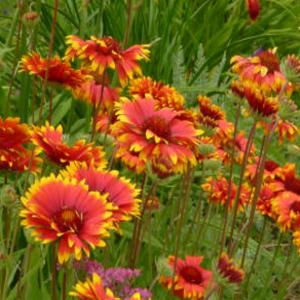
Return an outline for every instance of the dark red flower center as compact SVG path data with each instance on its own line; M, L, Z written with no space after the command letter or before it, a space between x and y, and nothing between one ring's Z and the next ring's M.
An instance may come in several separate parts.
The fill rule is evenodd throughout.
M145 133L148 130L152 131L154 134L162 138L167 139L170 137L170 130L168 122L163 118L159 116L153 116L145 120L142 126Z
M111 37L107 36L102 39L104 41L106 45L105 47L99 46L99 47L101 51L102 52L106 54L111 54L114 50L115 54L119 54L121 52L121 48L118 42Z
M196 268L192 266L186 266L181 270L180 275L188 282L194 284L200 284L203 280L203 278L201 272Z
M285 189L292 192L297 194L300 195L300 179L296 178L289 178L285 181L284 186L285 184Z
M261 51L258 55L258 56L260 59L262 65L268 68L268 73L272 73L275 71L280 71L280 66L279 61L276 55L273 53L269 51Z
M277 168L280 166L275 162L271 160L267 160L265 163L265 169L268 171L272 172Z
M299 213L300 215L300 202L299 201L295 201L291 206L292 207L290 207L293 212L295 213Z
M78 212L76 209L68 208L63 208L63 209L55 214L53 218L60 230L63 232L71 230L78 232L80 229L82 225L83 217L82 213Z

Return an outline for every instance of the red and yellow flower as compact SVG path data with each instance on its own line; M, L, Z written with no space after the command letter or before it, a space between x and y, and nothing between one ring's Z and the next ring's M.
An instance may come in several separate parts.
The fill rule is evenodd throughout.
M79 281L75 286L73 291L69 292L70 296L77 297L78 299L87 300L122 300L119 298L114 296L113 292L108 288L104 288L101 277L96 273L92 273L92 278L89 278L84 282Z
M85 41L74 35L67 36L66 42L68 45L65 58L68 60L72 60L78 57L82 62L84 67L103 76L104 71L108 68L116 70L121 84L123 87L127 84L129 79L132 79L136 75L143 75L138 61L143 59L148 61L150 52L148 49L150 45L135 45L125 50L121 48L119 43L111 37L107 36L102 38L99 38L92 36L90 40Z
M61 124L56 128L46 123L46 126L40 127L34 127L33 142L41 148L48 158L50 160L55 163L65 166L74 161L84 162L88 164L88 165L92 163L98 167L105 167L107 163L104 153L101 146L95 146L91 143L87 143L83 140L79 140L75 142L73 146L69 146L63 142L63 132Z
M220 257L217 264L218 270L222 276L226 278L230 283L235 283L240 284L243 280L245 275L244 271L235 264L232 259L229 258L227 254L223 252Z
M51 83L60 85L68 89L75 89L80 87L89 77L83 70L77 70L73 69L69 63L65 61L61 60L60 56L55 56L49 59L41 57L38 53L34 52L34 53L27 55L23 56L21 62L21 71L26 72L30 74L35 75L45 80L47 76L47 81Z
M76 260L81 260L83 252L89 256L90 251L88 247L104 247L105 245L103 238L109 236L108 230L112 227L111 223L112 205L106 201L106 197L96 192L89 192L87 186L81 182L79 183L75 180L64 179L60 176L49 175L34 183L24 197L21 198L24 207L20 214L23 219L21 223L24 227L32 229L32 234L36 240L45 243L49 243L58 242L58 260L61 265L68 260L73 253Z
M137 99L142 98L146 98L150 97L150 98L155 100L155 109L159 109L167 107L176 110L183 110L185 101L183 96L174 88L164 84L161 82L157 82L153 80L149 77L144 77L142 78L138 78L131 81L129 89L132 96Z
M213 283L212 274L213 273L199 266L203 260L203 256L187 256L185 260L177 258L175 266L175 257L171 255L168 259L170 268L175 271L175 276L168 276L162 275L159 281L177 297L181 299L186 299L199 300L204 299L207 290Z
M206 182L202 185L202 189L206 192L208 196L208 200L214 203L214 204L218 204L225 205L227 201L229 192L229 184L226 178L219 175L217 178L207 177ZM243 184L242 187L238 202L238 207L240 210L244 210L244 206L250 199L250 192L248 186L245 184ZM231 192L229 202L229 206L231 209L236 197L237 187L233 182L231 185Z
M131 182L123 177L120 177L117 171L103 171L103 169L96 169L95 167L84 164L73 163L69 166L68 166L66 171L62 171L63 177L67 177L74 178L80 182L83 180L88 187L90 191L96 191L102 194L105 194L108 202L112 203L114 208L111 219L115 222L126 221L130 220L133 217L138 217L140 213L140 200L138 199L139 191Z
M299 255L300 253L300 230L297 230L293 232L293 242L296 247L297 247Z
M286 120L279 119L277 125L275 129L275 132L278 132L279 138L279 143L282 144L285 138L289 141L292 141L299 135L300 131L298 127L294 124Z
M195 147L196 137L197 133L192 123L188 121L178 119L176 111L166 108L159 110L155 110L155 101L152 99L138 99L132 102L125 98L117 107L117 111L118 121L112 127L112 135L116 138L118 150L125 149L136 157L145 163L154 161L167 167L171 166L174 172L181 172L185 170L188 164L195 165L196 159L192 149ZM164 161L159 160L163 157Z
M225 120L225 114L221 109L220 107L212 103L211 99L205 96L199 96L198 99L199 112L198 119L201 124L214 128L218 126L220 120Z
M264 50L260 49L254 53L251 57L236 56L232 57L231 62L233 64L232 68L235 73L239 74L241 81L248 81L257 85L260 86L261 90L268 93L272 91L276 93L279 93L286 83L286 79L280 69L280 62L276 54L276 48L274 49ZM292 85L288 85L286 90L290 91Z

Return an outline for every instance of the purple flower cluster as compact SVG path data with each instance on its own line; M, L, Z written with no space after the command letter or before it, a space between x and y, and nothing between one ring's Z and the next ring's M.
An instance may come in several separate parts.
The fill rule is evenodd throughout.
M87 273L89 275L96 273L102 278L104 286L109 288L120 298L125 300L129 300L134 293L139 292L143 300L150 299L152 295L150 291L146 289L138 288L133 288L132 284L135 279L141 275L141 271L137 269L123 268L111 268L105 269L101 264L96 261L89 260L85 260L83 265L79 266L74 266L78 268L83 268Z

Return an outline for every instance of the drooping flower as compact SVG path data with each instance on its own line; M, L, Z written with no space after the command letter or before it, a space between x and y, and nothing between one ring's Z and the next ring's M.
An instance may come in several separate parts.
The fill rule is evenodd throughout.
M260 49L254 53L251 57L236 56L232 57L231 62L233 64L232 68L235 73L239 74L241 81L248 81L257 85L260 86L261 90L268 93L272 91L279 93L283 87L286 83L286 79L280 69L280 62L276 54L276 47L275 49L263 50ZM291 89L291 85L287 85L287 90Z
M113 292L108 288L104 288L101 277L95 273L94 272L91 279L89 278L84 282L79 281L75 286L73 291L69 292L70 296L77 297L78 299L87 300L122 300L119 298L114 296Z
M199 96L198 99L199 112L198 119L201 124L214 128L218 126L220 120L224 120L225 119L225 115L223 111L222 111L220 107L212 103L211 99L205 96Z
M208 177L206 181L202 186L202 189L206 192L208 196L208 200L215 204L219 204L223 205L227 202L229 191L229 184L226 178L219 175L217 178ZM250 199L250 193L249 189L247 185L243 184L238 202L238 208L243 211L244 206ZM229 201L229 206L231 209L236 197L237 188L236 185L232 182L231 189L231 193Z
M167 166L171 166L175 173L181 172L185 170L188 164L195 165L196 160L192 149L195 145L197 133L192 123L188 121L178 119L176 111L166 108L159 110L155 110L155 101L151 99L144 99L140 98L133 102L125 98L119 105L117 111L118 121L112 126L112 134L116 138L119 149L125 149L130 152L135 153L139 160L143 161L144 163L154 161L158 162ZM163 157L164 161L158 161Z
M227 279L230 283L235 283L240 284L243 280L245 275L244 271L235 264L224 251L219 258L217 266L219 271L221 275Z
M176 261L176 267L175 264L175 257L171 255L168 259L170 268L175 271L174 282L173 281L173 276L162 275L159 281L177 297L181 299L186 299L199 300L204 299L206 291L212 284L212 272L211 272L199 266L202 261L204 257L200 256L187 256L185 260L178 258Z
M260 5L259 0L247 0L247 6L249 15L252 20L255 21L259 15L260 11Z
M103 238L109 236L108 230L112 227L110 218L112 214L112 205L106 201L105 197L97 192L88 192L88 187L81 182L79 183L75 180L64 179L60 176L49 175L49 177L45 177L33 184L28 191L25 196L21 198L24 208L20 214L23 219L21 223L24 227L32 229L32 234L36 240L45 243L49 243L58 242L58 260L61 265L68 260L73 253L76 260L80 260L84 252L88 257L90 252L89 247L104 247L105 245Z
M105 167L107 162L106 161L104 153L101 146L95 146L91 143L87 143L83 140L77 140L72 146L68 146L67 144L63 142L63 132L61 124L56 128L46 123L46 126L38 127L34 127L34 131L33 138L34 143L40 147L51 161L60 165L65 166L74 161L84 162L88 164L88 165L92 163L98 167Z
M145 98L149 97L155 100L155 109L159 109L167 107L176 110L183 110L185 101L183 96L174 88L164 84L161 82L157 82L153 80L149 77L145 77L141 78L138 78L131 81L129 89L132 96L138 98Z
M270 97L264 94L261 89L260 86L252 84L249 82L245 82L244 85L244 90L245 96L250 107L251 107L252 111L264 117L267 117L273 115L277 113L279 109L279 104L278 97Z
M133 78L136 75L141 75L142 73L138 60L149 60L149 45L135 45L125 50L121 48L119 43L111 37L107 36L102 38L99 38L92 36L90 40L85 41L74 35L67 36L66 43L68 46L65 58L71 60L78 58L82 61L84 67L89 69L93 72L103 75L104 71L108 68L112 69L116 69L121 85L124 86L128 83L128 80Z
M140 212L139 204L140 200L138 199L139 191L129 180L119 176L118 171L103 171L103 169L98 169L93 166L88 166L84 164L73 163L67 167L66 171L62 171L63 177L67 177L74 178L80 182L80 181L84 180L85 184L87 184L89 191L96 191L107 196L107 201L113 204L114 210L111 218L114 222L127 221L134 217L138 217Z
M33 52L32 54L26 55L22 57L21 64L21 71L26 72L30 74L35 75L45 80L47 76L47 81L51 83L60 85L68 89L74 89L80 87L86 80L89 76L82 70L77 70L73 69L69 63L65 61L61 60L60 56L55 56L49 59L43 58L37 53Z
M299 135L300 131L298 127L294 124L286 120L279 119L277 125L275 129L275 132L278 132L279 138L279 143L282 144L285 138L289 141L292 141Z

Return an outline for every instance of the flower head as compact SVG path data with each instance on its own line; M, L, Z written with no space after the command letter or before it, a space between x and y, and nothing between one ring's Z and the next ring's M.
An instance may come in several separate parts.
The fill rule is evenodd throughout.
M175 271L174 283L173 280L173 276L168 276L162 275L160 279L161 283L168 289L173 291L171 292L177 297L181 299L188 299L197 300L204 299L205 293L208 288L212 283L212 272L211 272L199 266L202 261L204 257L200 256L187 256L185 260L178 258L176 261L176 267L175 264L175 256L170 256L168 260L170 268Z
M198 97L199 115L199 121L200 123L208 126L213 128L218 126L220 120L224 120L225 119L225 115L224 113L219 106L212 104L212 103L211 99L205 96L200 96Z
M68 165L72 161L86 162L88 165L92 163L98 167L106 167L106 161L101 146L95 146L91 143L87 143L83 140L79 140L74 143L72 147L63 142L63 135L62 126L60 125L56 128L46 123L46 126L40 127L34 127L33 141L37 145L44 151L47 156L49 160L60 165L64 166Z
M27 55L23 56L21 62L21 71L27 72L27 73L35 75L45 80L47 76L47 81L52 83L61 85L68 89L72 89L80 87L85 81L88 77L86 73L81 70L77 70L73 69L69 63L65 61L62 61L60 57L56 56L49 59L42 58L39 54L34 52L34 53Z
M235 56L231 59L231 63L233 64L232 68L234 72L239 74L241 81L249 81L258 85L265 92L274 92L279 93L284 85L286 84L286 79L280 69L280 62L276 54L276 49L263 50L259 49L251 57Z
M192 148L195 146L196 138L196 131L192 123L188 121L178 119L176 112L168 108L155 111L155 101L151 99L141 99L132 102L125 99L120 104L117 111L118 121L113 125L112 132L116 139L119 149L124 149L136 155L137 159L145 163L154 161L172 167L173 172L181 172L185 170L188 164L195 165L196 161ZM164 161L160 161L163 156Z
M83 180L87 185L90 191L96 191L107 196L107 201L113 204L114 210L111 219L116 222L125 221L130 220L132 216L139 217L139 204L140 200L137 198L139 194L139 190L128 180L123 177L120 177L117 171L104 171L101 169L96 169L95 167L84 164L73 163L69 166L68 166L66 171L62 171L62 176L67 177L74 178L80 182Z
M142 73L138 61L143 59L148 61L149 57L149 45L135 45L125 50L121 48L119 43L111 37L107 36L102 38L99 38L92 36L90 40L85 41L74 35L71 35L67 37L66 43L69 45L66 51L66 59L74 60L74 58L78 58L83 62L83 66L100 75L102 75L107 68L114 69L117 71L121 85L125 86L130 78L131 80L136 75L141 75Z
M219 271L221 275L227 279L230 283L235 283L239 284L243 281L244 277L245 274L243 270L236 266L234 263L228 256L224 251L219 258L217 266Z
M36 240L45 243L50 243L58 241L58 260L61 265L68 260L73 253L76 260L80 260L84 251L87 256L90 252L89 247L104 247L106 243L102 240L109 235L107 230L111 228L111 217L112 205L106 201L105 197L96 192L88 192L88 187L81 182L79 183L75 180L64 179L60 176L49 175L34 183L24 197L21 198L24 208L20 214L23 219L21 223L24 227L32 229L32 234Z
M101 277L95 273L94 272L91 279L89 278L84 282L78 282L74 288L74 290L70 292L70 296L77 297L78 299L87 300L122 300L119 298L115 297L113 293L110 289L106 288L104 288Z
M155 100L155 108L160 109L166 107L171 108L175 110L183 110L185 101L183 96L174 88L164 84L161 82L157 82L153 80L149 77L145 77L132 80L130 84L130 92L133 97L138 98L145 98L149 97Z

